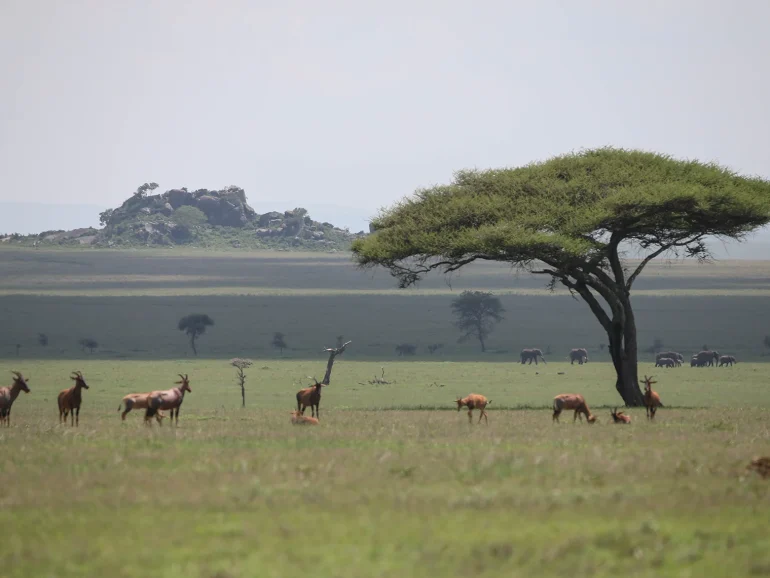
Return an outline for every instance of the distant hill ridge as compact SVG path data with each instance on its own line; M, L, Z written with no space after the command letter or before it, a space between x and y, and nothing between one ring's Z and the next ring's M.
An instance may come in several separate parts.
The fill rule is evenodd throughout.
M135 247L139 246L162 247L181 245L217 248L230 247L241 248L279 248L303 250L347 250L354 238L365 235L364 231L354 233L327 222L314 221L305 209L300 207L282 212L268 212L260 215L248 204L245 191L235 185L219 190L200 189L190 192L185 188L169 190L161 194L149 194L159 186L155 183L144 183L118 208L107 210L99 214L101 229L91 227L69 230L52 230L33 235L0 235L0 242L16 245L50 246L54 245L104 247Z

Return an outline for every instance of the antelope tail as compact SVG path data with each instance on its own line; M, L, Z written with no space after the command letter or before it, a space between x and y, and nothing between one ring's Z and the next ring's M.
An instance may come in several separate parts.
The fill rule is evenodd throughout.
M120 403L117 411L119 412L121 411L122 403L121 404Z

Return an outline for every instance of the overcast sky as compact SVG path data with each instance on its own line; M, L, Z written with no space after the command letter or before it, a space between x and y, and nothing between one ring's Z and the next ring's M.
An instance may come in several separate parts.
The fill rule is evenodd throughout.
M116 206L144 181L157 181L161 189L243 187L254 207L326 204L342 206L369 214L420 187L448 181L457 168L513 166L576 149L606 145L640 148L719 162L741 172L770 176L770 34L770 2L764 0L526 1L384 1L126 0L0 0L0 201L34 201Z

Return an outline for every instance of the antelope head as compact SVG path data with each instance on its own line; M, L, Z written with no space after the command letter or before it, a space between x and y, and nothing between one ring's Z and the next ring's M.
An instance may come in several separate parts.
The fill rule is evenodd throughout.
M16 371L10 371L14 376L14 384L19 386L21 390L27 393L31 392L27 383L29 379L25 379L21 373Z
M189 379L187 374L181 375L183 374L178 374L181 379L179 379L181 380L174 383L179 384L183 387L180 388L182 392L186 391L191 393L191 389L189 385Z
M645 375L643 380L645 384L645 389L648 390L652 390L651 385L657 383L657 381L653 381L653 376L650 376L649 378Z
M82 374L80 371L74 371L70 377L70 378L77 383L75 384L85 389L89 389L89 387L86 383Z

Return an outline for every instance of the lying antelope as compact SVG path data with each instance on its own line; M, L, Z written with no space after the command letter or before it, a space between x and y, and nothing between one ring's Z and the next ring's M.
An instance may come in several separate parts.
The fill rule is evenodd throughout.
M124 396L118 408L119 413L122 407L126 407L121 416L122 420L125 420L126 415L133 409L148 409L148 399L149 393L135 393ZM166 417L160 410L154 415L159 425L162 425L162 419Z
M176 416L176 425L178 425L178 418L180 407L184 398L185 392L191 392L188 375L178 374L181 379L175 383L181 386L166 390L154 391L149 394L147 398L148 405L145 415L145 420L148 421L160 410L170 410L170 423L174 422L174 416Z
M291 413L291 423L295 425L317 425L320 423L318 419L314 417L303 416L299 410L293 410Z
M464 405L468 408L468 415L469 423L472 423L472 413L473 409L479 409L481 413L480 414L478 423L481 422L482 416L485 420L485 422L488 426L488 420L487 413L485 409L487 405L491 404L491 400L487 400L485 396L478 394L471 394L466 397L456 399L458 413Z
M622 423L626 424L631 423L631 419L629 415L624 414L622 411L618 412L616 407L611 413L612 418L614 423Z
M80 371L74 371L69 378L75 381L75 385L68 389L61 391L58 396L58 404L60 415L60 423L66 423L67 416L71 413L72 426L79 425L79 413L82 401L82 388L89 389Z
M305 407L311 406L311 416L318 418L320 418L320 408L321 388L325 386L325 383L320 383L313 377L308 376L309 379L313 379L315 383L309 387L299 390L296 395L297 405L297 411L304 416Z
M4 422L10 428L10 417L11 407L21 391L29 394L30 390L27 383L29 380L24 378L20 372L14 371L10 372L14 375L14 381L12 385L8 387L4 387L0 388L0 425Z
M646 409L648 419L654 419L654 417L658 407L664 407L658 394L658 393L652 390L651 385L658 382L652 380L653 375L648 378L645 374L643 382L645 383L644 402Z
M565 409L574 410L573 424L579 416L582 423L582 414L586 415L588 423L595 423L596 417L592 415L587 405L583 396L579 394L561 394L554 397L553 404L553 411L552 421L558 422L560 413Z

